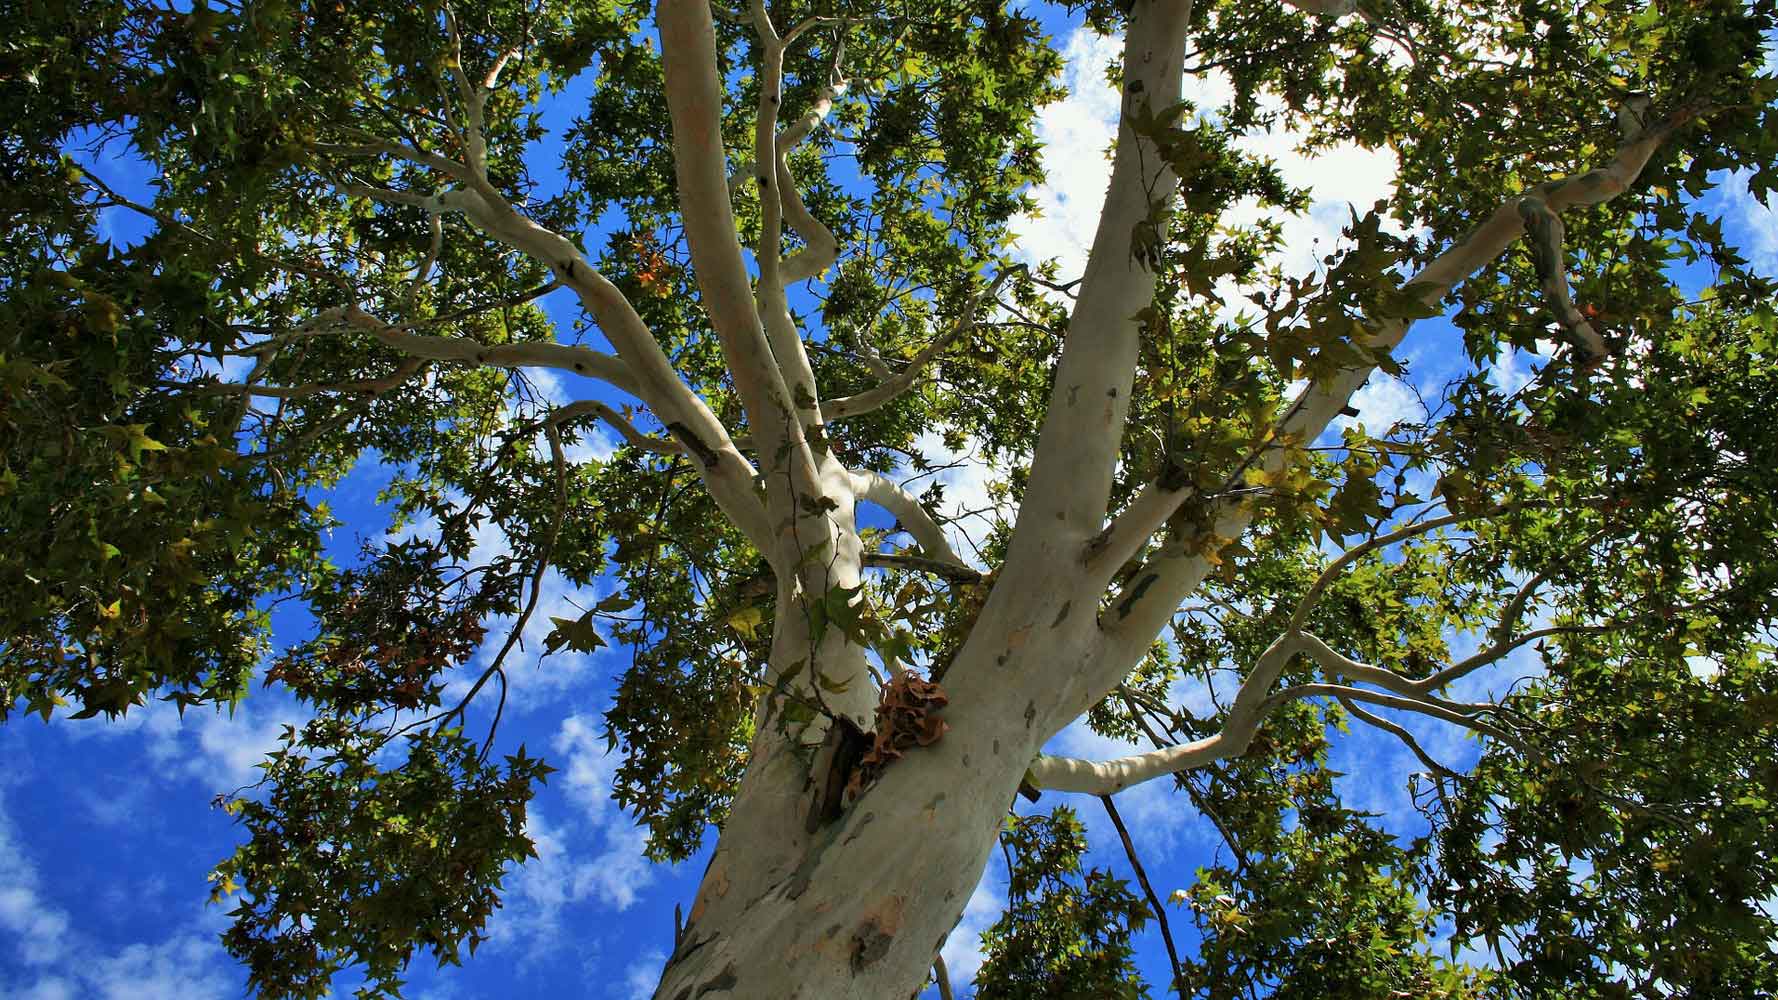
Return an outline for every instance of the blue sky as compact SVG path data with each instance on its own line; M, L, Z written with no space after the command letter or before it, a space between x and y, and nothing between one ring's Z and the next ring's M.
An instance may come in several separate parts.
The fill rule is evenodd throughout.
M37 1000L81 997L205 999L240 996L244 977L217 942L227 907L206 906L206 873L237 842L234 825L210 800L256 779L253 767L286 721L301 720L303 709L274 690L264 690L231 717L196 711L181 719L169 704L154 703L117 722L19 719L0 731L0 996ZM624 650L607 648L591 656L559 654L540 667L522 663L516 670L501 748L523 743L561 769L533 804L532 829L542 856L509 877L506 907L491 920L492 940L464 968L435 972L423 958L412 967L410 995L427 999L540 993L567 982L581 996L627 999L647 996L671 940L674 904L690 902L705 856L672 868L640 860L641 834L607 797L616 760L606 754L600 713L627 662ZM1102 85L1102 69L1117 47L1058 20L1051 27L1070 59L1070 98L1043 115L1051 182L1035 194L1044 214L1020 224L1023 248L1034 258L1061 257L1064 274L1078 273L1109 169L1102 155L1116 122L1117 96ZM1287 264L1301 272L1335 240L1349 201L1364 206L1387 194L1392 171L1384 155L1339 149L1312 160L1294 154L1289 136L1259 136L1250 146L1278 157L1291 181L1314 186L1316 206L1287 227ZM1119 803L1161 896L1188 885L1217 847L1215 830L1161 781L1125 793ZM1399 832L1415 832L1402 776L1419 767L1392 738L1362 729L1336 743L1335 760L1351 805L1381 812ZM1778 274L1778 220L1731 179L1708 201L1760 270ZM348 524L330 540L336 559L350 560L361 539L378 539L386 519L373 500L388 472L368 463L344 482L331 503ZM1462 369L1453 330L1437 320L1416 329L1404 348L1411 384L1431 394ZM965 981L978 961L976 935L996 918L1006 887L997 854L945 951L954 975ZM1366 386L1355 403L1373 428L1418 411L1410 385L1384 379ZM1092 863L1128 875L1122 850L1096 801L1072 802L1089 827ZM992 472L968 461L945 475L954 508L983 504ZM1475 747L1456 731L1410 721L1433 755L1457 767L1473 759ZM1128 752L1076 726L1051 744L1057 751L1100 757ZM552 610L577 597L554 579L528 638L535 651ZM1152 983L1166 982L1160 938L1151 932L1139 946ZM546 112L545 124L560 127L573 114L574 87ZM127 242L137 221L117 215L107 219L110 237ZM281 640L298 637L305 624L290 612L276 618ZM1521 355L1508 361L1502 380L1525 378L1535 360ZM1187 914L1171 913L1182 951L1193 950ZM113 179L134 169L124 157L95 163ZM553 297L549 307L564 326L575 317L572 302ZM1214 80L1193 83L1194 96L1211 103L1222 92ZM1480 689L1513 675L1522 663L1470 681ZM581 395L586 386L555 382L545 388L565 399ZM553 153L533 161L542 180L554 176ZM1188 704L1204 693L1181 688L1175 696Z

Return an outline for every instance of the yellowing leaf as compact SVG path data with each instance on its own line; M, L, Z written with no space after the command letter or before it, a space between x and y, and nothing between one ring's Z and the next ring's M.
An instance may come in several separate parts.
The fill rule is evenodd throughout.
M757 630L763 621L763 612L758 606L748 606L737 611L728 616L726 623L738 633L749 641L754 641L757 637Z

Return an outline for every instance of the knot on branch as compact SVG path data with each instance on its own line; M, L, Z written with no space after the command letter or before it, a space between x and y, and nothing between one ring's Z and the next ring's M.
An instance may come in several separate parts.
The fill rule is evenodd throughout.
M720 455L682 422L667 422L665 427L672 436L681 442L683 446L699 459L706 468L714 468L720 464Z
M1526 195L1518 201L1518 211L1530 239L1533 261L1547 304L1566 340L1574 348L1579 366L1584 371L1597 366L1611 353L1611 348L1590 322L1588 314L1574 305L1565 271L1565 229L1560 217L1540 195Z

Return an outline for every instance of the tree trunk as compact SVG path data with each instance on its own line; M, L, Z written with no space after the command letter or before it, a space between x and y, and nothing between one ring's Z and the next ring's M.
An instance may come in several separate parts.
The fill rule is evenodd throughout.
M724 832L683 936L655 995L663 1000L763 997L878 1000L914 996L978 881L1030 755L1025 740L1001 741L998 756L992 740L948 739L901 759L841 817L804 837L798 864L766 873L753 867L756 853L781 857L778 844L749 842L752 824ZM784 826L801 831L799 816Z
M980 878L1018 787L1044 741L1092 703L1091 676L1108 673L1106 657L1130 661L1129 650L1109 648L1096 620L1109 573L1083 572L1082 553L1103 524L1113 462L1127 409L1138 334L1134 313L1153 298L1154 276L1131 257L1133 227L1171 202L1172 184L1164 160L1125 123L1107 202L1039 446L1040 463L998 582L945 678L947 735L891 763L838 818L806 830L811 798L807 744L826 727L822 718L798 735L759 725L751 759L686 925L655 993L657 1000L760 998L895 1000L915 995ZM806 462L820 480L809 496L834 499L838 518L812 517L768 475L769 507L795 527L777 560L781 580L797 577L780 595L772 668L791 688L824 677L857 679L827 707L836 714L859 715L858 693L868 688L862 651L826 636L815 650L795 611L799 597L858 582L858 539L852 518L856 492L830 455ZM1192 4L1139 0L1130 14L1122 87L1128 108L1172 111L1182 88L1183 39ZM676 115L691 121L697 83L707 97L718 85L703 61L710 42L706 9L687 5L688 30L663 50L686 67L669 71L669 90L681 78L687 95ZM831 567L806 558L826 538ZM818 670L793 670L812 657Z
M952 930L980 877L1023 776L1042 743L1056 728L1071 685L1028 690L1015 680L1038 672L1037 656L1047 663L1088 654L1092 616L1059 614L1073 595L1007 582L984 612L946 678L952 701L941 715L951 728L940 741L896 760L836 819L807 833L808 765L803 756L763 732L682 934L655 994L657 1000L773 997L876 1000L914 996L922 984L942 943Z

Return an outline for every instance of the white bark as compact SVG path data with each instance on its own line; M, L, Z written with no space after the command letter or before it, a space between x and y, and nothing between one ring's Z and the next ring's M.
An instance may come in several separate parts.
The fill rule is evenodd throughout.
M1037 788L1106 796L1161 776L1206 765L1216 760L1244 755L1260 725L1276 704L1268 701L1267 694L1292 657L1302 649L1302 637L1288 634L1273 642L1252 667L1238 691L1223 729L1215 735L1186 744L1104 762L1041 756L1033 763L1028 780Z
M1098 631L1092 618L1098 595L1069 570L1080 545L1100 527L1134 362L1136 330L1127 317L1153 294L1153 277L1129 260L1130 230L1150 209L1148 194L1161 178L1141 163L1134 137L1123 144L1095 259L1108 262L1089 272L1062 377L1095 387L1057 394L1067 412L1053 412L1045 427L1032 496L1044 529L1022 531L1026 548L1006 565L1024 565L1025 578L1008 587L1005 573L945 679L953 700L943 715L951 728L944 740L900 759L837 821L804 837L794 807L803 777L778 747L755 744L755 756L702 885L684 943L671 961L655 996L668 1000L713 997L883 998L901 996L919 984L982 871L1003 815L1038 748L1054 729L1059 706L1080 696L1071 684L1046 685L1045 666L1081 662L1093 653ZM1127 86L1158 107L1177 101L1188 4L1139 0L1126 50ZM1068 468L1074 456L1092 456L1097 468ZM1048 529L1052 516L1073 530L1058 537ZM662 27L667 47L679 36Z
M911 534L927 557L961 567L968 567L951 546L942 528L915 498L882 474L868 470L852 473L855 493L859 499L876 504L894 514L903 527Z

